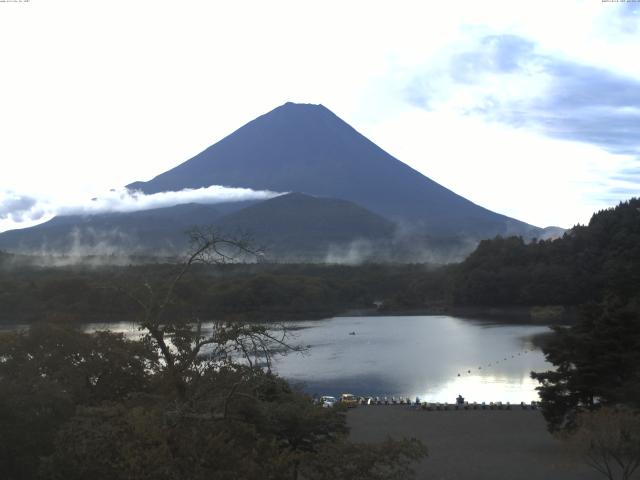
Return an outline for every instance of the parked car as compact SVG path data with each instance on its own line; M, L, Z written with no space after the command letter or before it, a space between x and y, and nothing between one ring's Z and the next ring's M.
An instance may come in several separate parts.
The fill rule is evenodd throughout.
M332 396L322 396L319 401L320 405L324 408L330 408L334 406L337 402L336 398Z
M340 401L341 403L350 408L355 407L358 405L358 399L355 395L348 393L343 393L341 396Z

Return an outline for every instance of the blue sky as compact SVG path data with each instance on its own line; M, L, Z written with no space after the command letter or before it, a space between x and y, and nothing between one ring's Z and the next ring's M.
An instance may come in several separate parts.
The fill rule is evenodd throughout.
M299 2L116 1L104 2L31 0L25 3L0 3L0 61L4 68L0 81L0 157L4 171L0 179L0 230L31 225L59 213L150 207L157 199L134 200L120 188L136 180L146 180L186 160L255 117L287 101L324 104L388 152L434 180L485 207L540 226L585 224L593 212L640 193L640 14L640 2L571 1L501 2ZM213 189L201 198L236 198L241 193Z

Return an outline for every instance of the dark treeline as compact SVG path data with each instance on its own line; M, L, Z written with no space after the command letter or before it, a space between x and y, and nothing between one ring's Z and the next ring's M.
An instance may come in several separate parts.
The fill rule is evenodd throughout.
M196 266L177 289L173 306L175 313L195 314L204 319L229 318L260 320L277 320L327 317L351 309L373 308L373 301L382 300L412 307L424 307L426 298L433 296L433 304L442 304L445 293L440 281L432 281L434 288L426 287L427 293L416 294L432 279L443 277L444 272L422 265L373 265L351 266L308 264L231 264ZM163 279L175 269L175 265L163 264L110 267L18 267L0 268L0 323L18 323L63 317L80 321L106 321L131 319L136 306L127 293L132 286Z
M482 305L577 305L604 299L608 293L613 292L626 298L635 295L640 284L640 200L633 199L614 208L595 213L587 226L577 226L570 230L560 239L525 243L519 238L498 238L481 242L475 251L458 267L453 288L453 302L457 304Z
M389 312L409 310L450 311L467 307L509 307L560 306L575 307L591 302L600 302L611 292L626 298L633 296L640 285L640 243L639 200L633 199L614 208L595 213L588 226L576 226L559 239L525 243L520 237L498 238L481 242L473 253L462 263L438 267L421 264L367 264L355 266L312 264L235 264L199 266L184 280L176 294L175 311L210 319L217 317L264 320L278 320L326 317L353 309L371 309L375 302L383 302L382 310ZM85 321L130 320L133 304L127 293L127 286L166 277L176 266L170 264L94 267L52 267L20 266L8 254L0 257L3 267L0 271L0 321L6 323L30 322L60 316Z
M520 269L534 268L536 253L544 259L554 259L558 272L557 286L565 288L572 301L581 305L577 323L570 328L554 327L555 333L543 349L547 359L556 367L552 371L532 373L533 378L539 381L544 414L551 431L577 432L587 438L588 455L610 461L624 457L621 468L628 459L633 465L639 458L636 440L640 432L630 431L621 425L638 425L624 416L627 409L638 414L640 408L640 199L633 199L613 209L601 211L593 216L588 226L575 228L560 240L546 244L532 244L524 249L523 254L526 261ZM604 430L593 430L599 419L607 417ZM538 262L538 266L553 267L550 261ZM625 421L612 421L617 416ZM610 440L616 435L620 442ZM521 286L518 292L526 291Z

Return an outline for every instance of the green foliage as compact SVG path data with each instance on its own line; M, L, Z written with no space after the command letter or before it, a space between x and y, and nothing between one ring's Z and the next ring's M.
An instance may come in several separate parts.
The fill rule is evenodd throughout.
M335 304L339 293L333 285L316 278L289 276L278 276L267 274L261 274L236 282L219 285L208 297L206 307L208 311L215 311L238 315L254 319L271 319L281 313L284 306L287 306L287 316L302 317L310 313L327 313L327 305Z
M205 329L192 304L201 302L202 276L185 284L197 263L226 262L231 247L249 253L245 244L217 237L214 231L192 232L193 250L183 263L166 269L164 276L144 277L116 290L132 301L143 337L137 342L126 341L123 336L106 332L89 335L61 324L53 325L34 324L27 332L10 333L0 338L0 389L8 394L1 399L0 427L5 434L0 442L0 466L9 480L40 478L67 480L79 479L266 479L297 478L305 468L315 472L313 465L333 465L336 472L342 470L346 451L359 466L355 472L345 472L344 478L377 478L378 472L409 472L409 462L421 458L420 444L388 441L384 451L372 459L368 449L347 443L344 414L338 409L324 409L270 373L270 358L278 348L291 349L286 341L286 331L278 332L263 324L220 321ZM250 295L258 305L284 301L301 292L323 296L322 288L312 282L295 281L274 289L271 277L257 277L251 281ZM63 292L83 284L71 280L64 285Z
M194 265L190 276L182 280L175 290L166 314L175 317L197 317L209 320L217 318L264 321L329 317L350 309L371 308L374 301L382 300L389 311L410 309L439 311L452 307L522 307L559 305L575 307L590 302L600 302L612 293L624 300L632 297L640 286L640 199L632 199L614 208L595 213L588 226L576 226L559 239L526 243L518 237L485 239L463 263L437 268L422 264L393 265L249 264L223 265ZM126 285L128 290L163 281L176 267L175 263L130 266L42 268L33 267L11 267L9 262L5 268L0 268L0 322L18 323L44 319L54 320L60 316L83 321L133 320L136 304L120 287Z
M640 199L632 199L617 206L594 214L588 226L576 226L559 239L550 241L536 241L526 244L519 238L497 238L480 242L478 248L463 262L457 267L454 274L453 301L455 305L577 305L604 300L610 292L623 299L631 298L637 292L640 285Z
M640 409L640 298L638 294L640 283L640 199L633 199L614 208L595 213L587 227L576 227L560 240L553 242L543 242L529 246L524 253L524 264L531 266L533 271L542 264L546 269L553 259L556 268L555 281L566 277L567 281L560 280L558 285L566 285L566 297L583 304L578 323L569 328L555 328L555 334L543 347L547 360L555 366L553 371L532 373L532 377L538 380L543 413L550 431L571 431L577 428L577 418L585 411L593 411L602 407L624 405ZM522 293L528 290L521 286L517 289Z
M374 300L382 300L392 308L424 308L432 305L443 306L449 293L446 270L437 270L424 265L366 265L356 266L297 264L241 264L237 265L195 265L190 274L177 285L167 311L169 317L197 317L209 320L222 318L267 321L329 317L349 309L372 308ZM42 319L56 321L61 317L79 322L135 320L138 304L126 292L135 292L138 297L145 294L145 283L158 288L176 268L175 264L119 267L89 268L83 267L0 269L0 323L28 323Z
M628 405L640 409L640 310L636 302L622 303L616 300L610 300L602 305L594 305L584 308L581 320L575 326L568 328L555 328L556 334L544 347L547 360L555 366L555 370L531 375L541 383L539 389L544 415L551 431L576 428L576 415L583 411L596 409L603 405Z
M35 381L39 379L54 382L58 385L77 403L92 403L119 398L131 391L143 391L150 378L151 372L158 368L157 355L142 344L126 341L123 335L109 332L99 332L89 337L76 328L62 324L34 324L25 332L15 332L3 334L0 338L0 380Z
M190 373L183 371L186 390L179 396L165 367L143 342L128 342L119 335L105 332L89 335L65 326L36 324L28 332L5 334L0 338L0 429L0 469L8 480L43 478L67 480L80 479L270 479L293 478L320 478L318 471L336 472L337 478L384 478L380 472L409 472L409 462L422 458L422 446L414 442L389 442L382 446L359 446L348 443L344 413L337 409L325 409L312 403L309 398L291 389L286 382L261 369L232 362L214 364L203 358L194 361ZM226 339L236 338L244 333L225 331ZM350 471L345 465L350 462L354 465Z
M55 381L47 379L31 379L25 382L20 378L12 379L0 378L0 452L0 471L6 479L35 479L39 466L39 458L51 454L58 430L65 421L73 416L75 405L71 396Z
M140 344L128 342L121 335L104 332L89 336L71 327L60 325L35 324L27 332L5 333L0 336L0 429L0 469L11 479L34 479L40 458L51 453L59 428L72 417L77 405L93 405L126 397L130 392L142 392L150 388L151 371L157 367L157 356Z
M190 394L188 403L168 402L165 396L141 397L115 405L80 409L74 417L59 433L54 454L45 466L48 472L53 473L52 478L69 479L93 478L98 479L193 479L282 478L288 476L292 454L279 437L266 431L270 425L267 413L269 404L259 397L234 401L232 409L224 416L214 406L216 399ZM218 400L228 392L225 388L228 379L223 379L216 386Z

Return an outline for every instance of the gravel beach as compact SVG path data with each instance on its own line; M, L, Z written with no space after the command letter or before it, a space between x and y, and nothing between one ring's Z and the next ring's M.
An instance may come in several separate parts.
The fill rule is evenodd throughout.
M384 440L388 436L395 438L414 437L424 442L429 450L429 456L416 467L417 479L450 480L597 480L603 477L567 452L562 443L547 432L543 417L538 410L523 410L518 406L510 410L468 410L430 411L420 410L406 406L362 406L348 411L347 420L351 430L351 440L358 442L375 442Z

